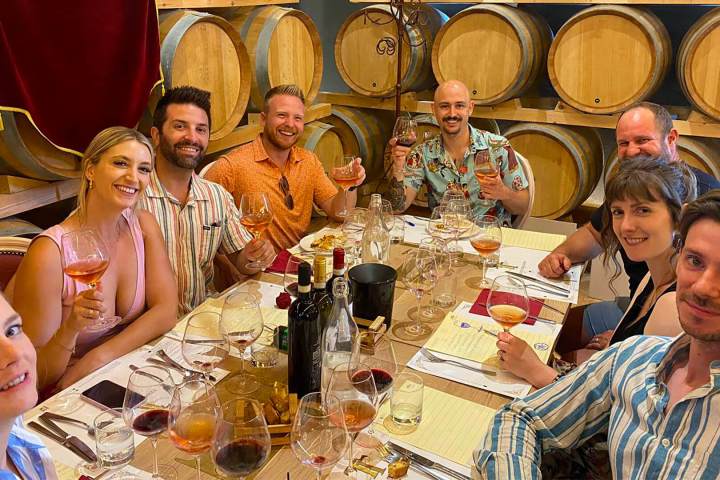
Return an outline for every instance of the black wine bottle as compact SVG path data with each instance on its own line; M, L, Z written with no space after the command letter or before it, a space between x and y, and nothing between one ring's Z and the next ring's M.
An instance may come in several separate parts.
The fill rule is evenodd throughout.
M326 289L327 269L327 261L325 256L317 255L314 260L313 297L313 301L318 308L320 327L320 332L323 331L327 323L332 307L333 302Z
M320 391L321 369L321 352L320 348L321 332L319 320L319 311L312 298L311 285L311 267L309 263L303 261L298 268L298 296L291 305L288 314L289 336L288 369L289 391L298 394L298 399L310 392L316 392Z
M341 247L336 247L333 251L333 274L330 279L326 283L326 290L331 299L334 300L333 293L333 281L338 278L344 278L345 274L345 250ZM351 296L351 292L349 288L349 282L348 285L348 303L352 303Z

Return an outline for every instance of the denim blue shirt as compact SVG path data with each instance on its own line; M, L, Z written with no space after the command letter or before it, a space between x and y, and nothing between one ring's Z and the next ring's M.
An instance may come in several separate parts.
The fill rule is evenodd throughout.
M418 191L424 182L427 186L429 206L433 208L439 204L446 190L450 188L462 190L470 201L475 215L494 215L507 225L511 223L511 216L500 201L496 201L494 206L488 208L481 205L478 201L481 197L480 185L474 174L474 159L476 155L488 155L499 166L501 179L506 186L516 191L528 188L528 182L511 146L506 138L489 132L477 129L470 125L470 144L459 169L444 148L441 135L435 136L412 149L406 160L404 185Z

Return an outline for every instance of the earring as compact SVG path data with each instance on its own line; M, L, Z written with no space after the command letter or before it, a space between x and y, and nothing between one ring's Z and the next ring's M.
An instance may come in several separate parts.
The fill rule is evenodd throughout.
M91 178L89 181L88 189L91 190L93 187L93 182Z

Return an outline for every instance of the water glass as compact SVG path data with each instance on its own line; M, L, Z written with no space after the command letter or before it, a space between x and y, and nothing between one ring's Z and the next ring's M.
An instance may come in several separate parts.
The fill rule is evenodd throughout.
M422 417L424 385L422 378L415 374L407 371L401 373L396 376L392 392L391 400L391 418L396 428L408 432L413 431L421 421Z
M132 461L134 454L134 437L132 429L126 423L122 415L122 408L117 408L104 411L95 417L94 421L96 448L98 461L101 467L111 469L115 469L120 468L128 464Z

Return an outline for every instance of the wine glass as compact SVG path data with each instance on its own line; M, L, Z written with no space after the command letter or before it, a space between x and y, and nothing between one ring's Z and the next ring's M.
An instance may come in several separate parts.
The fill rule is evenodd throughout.
M429 251L434 256L437 270L437 276L438 282L443 278L451 274L451 257L446 243L434 238L424 238L420 240L419 249ZM444 313L437 305L436 301L435 288L430 290L430 303L423 308L419 313L429 320L437 320L444 318Z
M259 385L254 376L245 373L244 362L244 354L246 349L259 338L263 330L263 319L258 298L251 293L239 291L232 293L226 297L222 310L222 323L229 340L237 346L240 352L241 364L240 373L227 380L225 386L230 392L241 395L256 391Z
M461 198L453 198L449 200L446 206L446 217L445 219L446 225L453 235L454 240L449 246L454 267L455 266L460 266L460 262L463 257L463 252L459 242L460 234L465 234L472 226L470 219L472 216L472 208L469 201L464 196Z
M292 451L301 463L314 469L316 474L316 479L320 480L327 477L346 451L349 445L348 434L340 401L335 395L316 393L308 393L301 399L294 419L290 437Z
M495 179L499 176L500 172L499 168L496 162L490 154L489 149L477 151L474 157L474 174L480 186L481 197L478 203L486 209L491 207L495 204L495 200L485 199L482 195L482 182Z
M95 289L99 281L109 266L109 253L105 243L97 230L87 228L66 233L61 236L62 264L64 273L73 279ZM97 331L109 328L118 323L121 319L117 316L105 317L100 314L93 324L85 327L85 331Z
M393 131L393 135L397 140L397 144L406 147L411 147L417 140L417 121L408 114L399 116L396 120Z
M354 360L355 364L354 367L357 368L358 364L364 364L369 367L374 379L378 395L381 403L385 394L390 395L398 369L397 357L391 340L386 335L377 342L374 341L367 343L362 342L362 337L375 335L370 331L361 333L360 349ZM371 437L375 433L372 424L367 434Z
M255 238L259 238L262 234L270 225L273 219L273 215L267 194L263 192L249 192L242 195L239 207L241 218L241 223ZM265 263L258 261L252 261L245 266L253 269L266 267Z
M378 396L374 378L371 368L362 362L354 366L350 363L337 365L331 375L327 394L336 396L340 402L346 428L352 437L348 450L348 463L352 471L353 443L359 432L372 424L377 414L378 402Z
M366 208L353 208L345 219L341 229L345 237L344 247L347 255L346 261L348 269L352 267L358 260L361 256L361 248L362 236L366 225L368 212Z
M228 356L230 347L229 342L220 314L209 311L195 313L189 317L185 329L181 347L183 357L188 364L203 372L203 376L207 382L211 374L218 364Z
M397 273L405 287L415 294L417 298L417 312L414 322L408 322L403 329L404 333L411 337L419 337L428 334L432 331L430 327L421 322L420 309L421 299L424 294L432 289L437 279L437 268L434 256L430 251L418 249L415 254L408 255Z
M509 275L500 275L494 279L487 298L486 305L487 310L490 316L507 332L514 326L525 321L527 317L529 308L529 299L524 282L520 279L515 278Z
M222 416L218 419L212 444L212 458L218 470L227 477L243 479L261 467L269 456L271 445L270 435L261 406L256 400L244 397L240 397L222 404Z
M198 379L188 381L175 388L169 410L168 430L170 439L178 449L194 457L196 464L197 480L200 480L201 473L200 464L200 455L211 448L217 418L221 415L219 399L211 383Z
M471 237L470 242L472 246L478 253L481 257L482 268L481 269L482 275L479 282L471 282L471 288L488 288L490 283L486 280L487 258L501 248L502 240L502 231L500 222L495 216L481 215L473 218L474 228L474 232Z
M177 473L173 467L163 464L163 474L159 474L159 469L157 453L157 440L160 434L167 430L168 426L169 409L175 385L169 372L165 368L157 366L145 366L132 372L129 378L123 404L123 417L128 426L132 428L135 433L150 438L153 447L154 461L153 478L173 479L177 477Z
M332 178L341 188L343 192L343 207L341 211L337 213L337 216L343 218L348 215L347 204L347 193L348 189L355 185L359 178L359 173L355 165L355 155L345 155L341 158L337 156L334 161L334 165L331 170Z
M466 201L465 195L463 191L457 188L447 188L444 193L440 205L443 206L447 206L451 201L455 200Z

